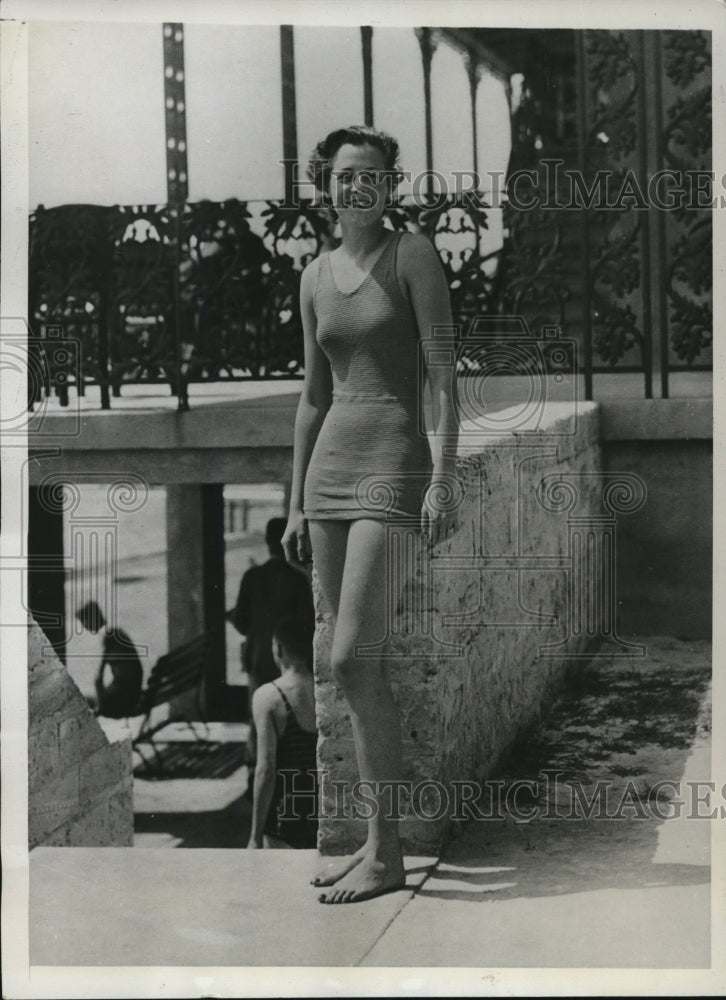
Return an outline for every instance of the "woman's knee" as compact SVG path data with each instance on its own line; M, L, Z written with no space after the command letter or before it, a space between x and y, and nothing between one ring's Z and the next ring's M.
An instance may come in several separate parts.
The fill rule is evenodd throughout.
M380 661L369 658L356 658L354 654L342 652L336 654L335 651L331 657L331 670L335 684L345 692L349 693L378 684L382 678Z
M345 689L353 682L355 668L351 658L339 655L331 655L331 671L334 681L338 687Z

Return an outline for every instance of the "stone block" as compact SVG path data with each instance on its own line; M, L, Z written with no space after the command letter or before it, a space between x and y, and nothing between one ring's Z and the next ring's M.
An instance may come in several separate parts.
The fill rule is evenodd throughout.
M30 719L29 724L43 724L45 720L50 719L67 711L70 705L77 704L75 696L82 697L72 683L66 683L70 678L59 675L56 669L42 670L39 674L29 673L29 705Z
M109 797L109 819L111 839L113 846L133 846L134 836L133 787L125 787Z
M102 729L90 711L84 712L79 711L61 720L58 726L58 737L64 759L70 763L72 760L83 761L98 750L107 746L107 741Z
M65 833L66 841L68 846L113 846L111 815L108 798L103 798L70 822Z
M84 698L55 654L42 654L47 641L35 624L31 623L28 634L29 668L28 672L29 700L28 754L29 758L29 845L33 847L43 844L80 846L127 845L132 842L133 823L131 743L128 738L110 744Z
M43 843L48 843L47 835L63 826L77 813L80 794L80 782L77 764L66 770L53 773L51 780L45 779L41 782L29 786L29 837L31 847Z
M55 775L60 774L62 767L62 759L61 750L57 740L45 746L40 745L38 740L31 735L28 744L28 785L31 796Z
M131 760L128 744L121 742L101 747L83 761L79 769L80 783L80 800L82 805L100 795L107 795L111 789L115 791L119 786L129 785L132 781Z

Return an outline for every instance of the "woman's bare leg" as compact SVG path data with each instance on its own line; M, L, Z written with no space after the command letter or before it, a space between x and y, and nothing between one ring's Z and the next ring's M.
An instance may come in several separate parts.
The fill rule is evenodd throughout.
M381 783L401 780L402 772L399 720L380 657L356 655L356 646L380 641L385 636L389 607L396 607L399 594L392 591L399 585L387 572L387 529L384 521L366 518L352 521L348 534L345 561L331 654L331 664L336 682L341 686L349 703L358 759L359 777L379 790ZM368 838L353 867L327 892L319 897L327 903L355 902L404 886L405 878L397 821L387 816L385 791L374 794L379 806L368 821Z
M349 528L352 522L332 520L309 520L308 528L316 572L324 600L332 617L334 634L337 620ZM334 884L356 865L364 855L367 845L354 854L341 858L334 858L324 864L311 882L317 886L326 886Z

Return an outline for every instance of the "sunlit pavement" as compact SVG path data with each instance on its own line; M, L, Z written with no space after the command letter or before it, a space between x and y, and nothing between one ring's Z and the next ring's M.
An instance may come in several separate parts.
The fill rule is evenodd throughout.
M31 964L36 965L332 966L694 968L710 965L710 821L691 817L695 783L710 779L710 646L707 642L644 638L648 656L637 660L600 660L576 672L537 737L522 746L499 773L505 789L529 780L513 809L473 821L452 838L440 859L407 858L407 888L375 900L343 906L321 906L309 879L318 861L314 851L244 851L242 771L221 779L217 787L191 779L173 793L179 809L137 836L137 848L39 848L31 853ZM150 781L138 786L137 814L162 816L172 786ZM569 819L575 787L591 801L599 780L604 785L604 808L600 818ZM217 830L221 847L186 848L174 844L203 844ZM239 820L241 836L233 846L223 840ZM186 812L189 828L178 825Z

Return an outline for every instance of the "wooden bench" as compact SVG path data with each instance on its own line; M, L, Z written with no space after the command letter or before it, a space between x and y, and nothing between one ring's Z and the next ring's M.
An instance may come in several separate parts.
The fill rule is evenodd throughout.
M181 695L193 693L198 718L206 725L206 720L202 699L202 691L207 667L216 645L213 633L205 633L161 656L153 667L145 688L141 693L137 710L132 714L145 716L132 744L146 762L138 744L149 743L155 752L154 735L173 721L184 721L197 740L201 738L188 714L171 715L153 724L150 719L155 708L168 704Z

